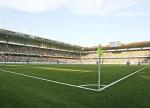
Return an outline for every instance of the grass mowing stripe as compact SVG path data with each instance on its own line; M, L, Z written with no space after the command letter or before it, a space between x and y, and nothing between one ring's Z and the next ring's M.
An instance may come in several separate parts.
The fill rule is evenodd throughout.
M75 85L62 82L60 82L52 80L42 78L34 76L23 74L11 71L0 69L1 71L9 73L18 75L32 78L41 80L50 82L60 84L69 86L83 89L94 91L98 91L99 90L95 89L83 87L79 85L80 86Z
M83 70L71 69L62 68L58 68L46 67L35 67L33 68L40 69L53 70L58 70L67 71L71 72L70 71L83 73L90 72L90 71Z

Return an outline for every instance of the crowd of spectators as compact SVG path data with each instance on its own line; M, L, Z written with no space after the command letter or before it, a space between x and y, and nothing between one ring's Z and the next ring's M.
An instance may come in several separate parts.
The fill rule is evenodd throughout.
M102 58L102 63L107 64L127 64L125 63L130 62L132 64L147 63L145 62L149 63L150 61L150 50L136 50L132 51L126 51L112 52L114 51L110 52L104 52ZM97 53L90 53L84 56L82 56L82 60L86 62L93 62L93 63L97 61L98 57L96 54Z
M98 61L98 57L96 54L96 52L86 53L81 54L76 52L63 51L59 50L42 48L27 46L19 45L4 43L0 43L0 62L17 62L28 63L32 62L39 63L82 63L80 62L87 63L95 63ZM103 56L102 57L102 63L107 64L124 64L128 62L132 63L133 64L137 64L145 62L150 62L150 50L136 50L132 51L117 51L119 52L114 51L108 52L104 52Z
M0 62L39 62L43 63L41 62L56 63L76 63L78 58L79 58L79 54L74 52L68 52L59 50L47 49L34 47L18 45L4 43L0 43Z

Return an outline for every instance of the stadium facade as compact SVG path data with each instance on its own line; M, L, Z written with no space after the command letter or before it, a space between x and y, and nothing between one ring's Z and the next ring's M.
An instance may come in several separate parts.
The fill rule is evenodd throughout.
M97 63L98 57L96 54L97 47L83 47L66 43L62 42L54 41L55 40L46 39L35 36L25 34L7 30L1 29L0 30L0 62L3 63L56 63L61 63L76 64L80 63L93 64ZM133 64L150 64L150 41L145 41L143 42L136 42L128 44L123 44L119 43L119 45L115 45L102 46L103 51L104 49L104 53L101 59L102 63L105 64L124 64L128 63Z

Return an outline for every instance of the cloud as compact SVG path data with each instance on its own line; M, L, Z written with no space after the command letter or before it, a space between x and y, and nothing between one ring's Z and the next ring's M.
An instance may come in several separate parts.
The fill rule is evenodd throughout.
M115 16L145 16L150 15L150 13L144 12L123 12L121 13L117 13L113 15Z
M7 8L14 9L19 11L30 12L44 12L50 10L54 10L61 7L62 3L62 0L0 0L0 7L3 8Z
M122 13L120 11L128 8L134 6L138 5L141 3L147 2L150 0L0 0L0 7L3 8L7 8L14 9L19 11L30 12L41 12L52 11L63 7L69 10L73 13L79 15L98 15L102 16L116 14L117 12ZM122 15L126 15L128 16L130 14L119 14Z
M80 15L98 15L102 16L115 14L120 11L123 10L124 10L133 6L140 5L138 4L146 2L149 0L71 0L66 3L66 7L72 11L74 13Z

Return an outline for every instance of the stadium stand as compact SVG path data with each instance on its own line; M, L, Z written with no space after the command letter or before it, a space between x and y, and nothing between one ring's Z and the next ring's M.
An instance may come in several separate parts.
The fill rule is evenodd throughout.
M69 44L52 40L37 37L15 32L2 29L0 29L0 62L3 63L54 63L93 63L95 64L97 62L98 58L96 54L96 51L97 47L91 47L87 48ZM123 44L120 46L113 47L109 46L101 46L104 51L103 57L102 55L101 59L103 64L124 64L128 63L135 64L149 64L150 62L150 41L146 41L144 42L137 42L129 44Z
M144 50L142 51L133 51L117 52L108 52L104 53L103 57L102 58L103 63L106 64L126 64L129 60L130 62L130 63L134 64L138 64L140 61L140 63L144 63L148 62L147 63L149 62L150 52L149 50ZM81 57L88 62L96 62L97 60L97 55L93 53L88 54L87 56ZM89 60L91 61L88 61Z
M131 44L123 45L119 46L121 47L110 47L112 46L103 47L104 51L104 53L102 57L101 56L102 62L102 63L107 64L125 64L129 62L132 64L149 64L150 62L150 41L145 41L147 42L136 42ZM93 51L97 49L95 48L89 48L86 50L90 50L89 52L86 56L82 56L82 59L84 59L84 61L89 62L95 62L97 61L97 57L96 52Z
M1 53L0 57L0 61L3 62L49 62L54 63L59 61L61 63L69 63L71 62L75 63L75 58L76 59L78 59L79 56L76 53L70 52L57 51L43 48L32 47L27 46L23 46L11 44L4 43L0 43L0 53ZM70 59L74 59L74 60L72 60Z

